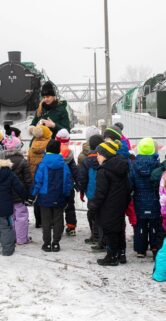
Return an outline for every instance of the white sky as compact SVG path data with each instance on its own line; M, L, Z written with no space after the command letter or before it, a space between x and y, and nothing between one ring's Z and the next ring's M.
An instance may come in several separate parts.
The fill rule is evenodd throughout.
M0 20L0 64L8 60L7 51L18 50L22 52L22 61L31 61L35 62L38 69L44 68L50 79L57 83L62 83L85 82L89 80L85 77L93 77L93 51L82 49L86 46L104 46L104 0L13 0L1 1ZM166 70L166 53L165 28L166 0L108 0L109 12L110 49L111 67L111 80L121 80L127 65L138 66L142 65L151 68L153 73L162 72ZM97 53L97 63L98 81L105 81L105 62L104 51L100 50Z

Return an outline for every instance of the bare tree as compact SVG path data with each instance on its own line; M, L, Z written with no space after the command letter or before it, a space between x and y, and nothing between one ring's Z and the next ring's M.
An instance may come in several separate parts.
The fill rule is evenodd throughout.
M144 81L148 79L151 75L152 73L152 69L150 67L141 65L139 66L134 66L128 65L125 73L122 77L122 81Z

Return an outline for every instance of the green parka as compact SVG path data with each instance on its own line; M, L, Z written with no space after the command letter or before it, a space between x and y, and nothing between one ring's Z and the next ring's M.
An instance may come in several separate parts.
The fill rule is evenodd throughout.
M41 119L46 119L50 118L56 125L54 128L50 128L50 129L53 133L52 138L56 138L55 137L57 133L60 129L65 128L70 132L70 123L68 113L66 109L67 103L64 99L64 101L61 101L55 100L52 104L48 105L44 104L46 103L39 104L39 106L37 110L34 118L32 121L31 125L36 126Z

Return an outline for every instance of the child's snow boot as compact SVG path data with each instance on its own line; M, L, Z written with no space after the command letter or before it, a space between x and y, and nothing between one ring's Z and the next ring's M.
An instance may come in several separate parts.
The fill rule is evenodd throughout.
M60 247L59 243L54 244L56 243L52 243L52 251L55 252L59 252L60 251Z
M118 253L116 252L108 252L106 256L102 259L98 259L97 262L99 265L104 266L117 266L119 263L118 257Z
M120 250L119 253L119 261L122 265L123 264L127 263L126 254L125 255L125 250Z
M42 246L42 250L46 252L51 252L51 244L47 244L45 242Z

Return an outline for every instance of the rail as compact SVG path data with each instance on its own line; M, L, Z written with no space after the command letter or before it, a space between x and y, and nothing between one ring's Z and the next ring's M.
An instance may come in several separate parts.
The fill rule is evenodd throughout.
M70 142L70 147L72 150L73 151L76 162L79 154L81 152L83 143L85 142L85 139L72 139ZM153 139L157 142L159 149L159 154L161 161L165 159L166 141L166 137L161 137L157 136L159 137L153 137ZM86 212L87 210L87 202L83 203L84 202L81 202L79 193L76 192L75 195L75 203L76 211L79 212ZM136 148L138 141L143 137L131 137L130 140L132 148L132 149L136 154ZM30 141L29 139L23 139L24 146L23 148L26 155L28 150Z

